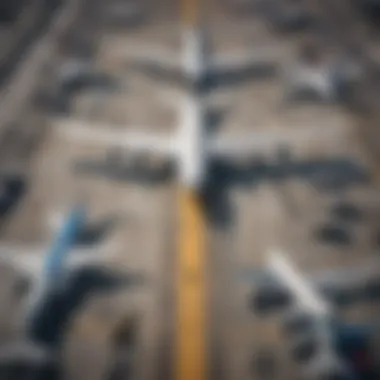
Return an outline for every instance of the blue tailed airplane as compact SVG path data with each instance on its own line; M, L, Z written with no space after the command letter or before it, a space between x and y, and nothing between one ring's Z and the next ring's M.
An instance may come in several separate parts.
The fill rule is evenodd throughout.
M110 256L100 251L84 249L72 249L80 232L85 227L86 219L86 211L84 205L76 204L69 212L44 255L31 252L23 254L19 252L14 252L10 249L0 249L0 259L26 274L31 280L31 287L22 306L25 339L15 341L0 347L0 366L14 361L33 364L40 363L48 363L56 359L53 350L57 341L56 337L47 339L46 330L55 330L49 336L62 334L62 325L66 322L61 320L63 315L69 316L61 305L67 305L67 290L71 285L72 281L77 281L79 272L96 264L105 263ZM50 322L46 325L47 308L50 316L59 313L57 318L49 318ZM41 330L41 320L46 322ZM51 327L56 322L56 326ZM72 289L72 293L76 290Z

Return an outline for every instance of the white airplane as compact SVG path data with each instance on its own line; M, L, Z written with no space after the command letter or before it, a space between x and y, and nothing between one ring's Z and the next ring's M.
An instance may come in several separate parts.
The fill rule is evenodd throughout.
M0 247L0 260L11 265L17 270L25 274L30 280L31 288L22 306L23 320L23 326L27 339L10 343L0 347L0 364L4 364L15 359L24 359L30 362L51 361L52 350L44 347L43 342L39 341L35 331L47 302L58 292L64 289L70 281L69 275L75 270L95 264L104 264L111 256L104 253L104 249L78 250L72 251L71 248L75 243L76 236L86 223L84 206L76 205L70 211L44 255L42 250L21 250L10 247Z
M203 26L197 26L184 28L182 33L183 47L179 58L174 52L153 46L145 46L141 44L129 46L124 50L117 54L143 67L151 68L159 72L185 80L196 88L203 85L210 80L231 78L237 78L246 79L248 75L257 77L270 75L276 72L278 64L278 51L266 46L254 49L248 52L239 50L220 54L213 54L211 49L207 31Z
M359 301L367 300L380 299L380 282L378 273L379 261L371 259L359 266L349 267L330 268L318 271L307 276L307 280L313 287L320 294L331 304L338 304L341 302L345 304L353 304ZM279 292L283 289L282 283L278 281L278 276L273 273L269 268L260 268L253 270L244 270L242 274L244 278L247 282L253 283L265 292L265 288L269 285L271 290Z
M254 131L244 134L221 137L210 135L208 130L207 109L203 97L193 93L187 93L177 97L179 104L179 123L177 131L172 135L166 136L142 131L138 126L132 131L112 131L112 126L89 123L83 120L68 118L57 119L55 123L61 133L75 140L90 143L111 145L116 148L121 148L136 154L151 154L160 155L174 161L180 183L184 186L198 191L206 182L208 175L208 166L211 160L235 160L255 154L268 154L268 150L276 151L280 146L287 145L302 141L308 142L320 140L326 142L344 137L344 129L340 124L330 128L321 128L317 122L313 125L303 128L291 129L272 128L268 130Z
M331 306L320 294L318 290L314 287L313 283L307 280L301 273L291 262L281 250L277 249L271 251L268 257L268 269L293 296L295 300L297 308L309 315L315 320L314 329L315 340L318 345L315 356L304 365L305 373L309 376L320 378L319 376L334 373L350 374L350 369L344 361L339 356L334 348L332 324L334 317L334 311Z
M17 270L24 273L33 279L40 278L43 270L42 263L46 263L53 257L64 257L70 253L69 260L65 265L74 267L79 266L88 261L100 259L104 256L100 254L106 247L102 243L95 247L91 247L75 248L77 238L86 226L87 223L85 215L85 211L82 205L76 205L71 209L69 214L64 216L59 213L54 213L49 220L50 227L56 231L52 243L48 245L35 246L29 247L12 244L0 244L0 263L2 262L11 265Z
M329 101L333 100L335 96L335 84L331 77L331 71L329 67L313 67L297 63L293 63L292 67L284 74L285 82L285 88L286 98L302 98L301 95L305 94L322 100Z

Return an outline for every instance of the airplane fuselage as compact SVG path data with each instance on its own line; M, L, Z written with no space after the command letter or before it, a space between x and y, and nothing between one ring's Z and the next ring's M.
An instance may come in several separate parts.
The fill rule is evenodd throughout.
M45 257L43 265L43 275L49 278L59 275L62 269L63 264L75 241L79 233L83 229L85 222L85 208L81 205L75 205L67 216L54 239Z
M61 285L65 262L79 232L84 226L86 217L84 205L76 205L70 211L56 235L43 260L43 264L40 276L37 279L26 303L27 323L28 329L30 324L33 324L33 320L36 314L44 303L47 295L52 293Z
M184 96L181 104L179 129L175 146L178 163L178 167L180 182L190 189L198 190L203 184L206 176L208 159L205 145L206 139L205 110L202 104L202 97L194 93L190 93Z
M203 102L204 98L201 89L207 77L207 67L210 54L206 32L203 28L197 26L185 28L183 32L183 41L182 62L186 79L189 81L191 88L185 93L180 106L180 122L177 137L176 147L178 160L178 174L180 178L180 182L187 187L196 190L202 187L207 171L207 153L205 148L206 136L205 114L206 110Z
M207 65L209 57L209 51L207 43L207 36L205 31L201 28L190 27L183 30L183 48L181 57L185 75L186 78L192 85L197 86L201 85L205 81L207 74Z

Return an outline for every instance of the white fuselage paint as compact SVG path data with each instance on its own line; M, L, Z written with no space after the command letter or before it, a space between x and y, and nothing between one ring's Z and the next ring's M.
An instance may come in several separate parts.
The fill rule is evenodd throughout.
M331 331L331 319L333 315L333 311L327 301L323 298L309 281L305 279L299 271L291 263L289 259L284 256L280 250L273 250L269 256L270 262L269 268L291 292L295 296L295 300L301 308L314 317L316 321L315 330L315 339L321 347L314 358L314 364L308 363L305 369L307 373L313 372L326 368L333 370L343 371L343 373L349 373L347 368L335 351Z
M207 173L207 156L205 146L206 138L205 111L202 105L202 97L191 93L185 96L182 100L180 112L180 123L175 144L175 149L178 165L178 174L183 185L192 189L197 190L202 186Z
M181 100L180 106L179 125L174 148L178 164L178 174L183 185L194 190L198 190L203 184L207 169L207 156L205 146L206 136L205 113L202 94L197 93L194 88L187 92ZM206 35L205 31L200 27L190 27L183 30L183 41L182 62L185 74L192 84L198 84L203 81L207 72L207 65L208 53Z
M192 28L188 27L183 32L183 40L182 63L186 77L193 83L198 83L202 81L207 73L207 64L209 53L207 43L206 32L200 27Z

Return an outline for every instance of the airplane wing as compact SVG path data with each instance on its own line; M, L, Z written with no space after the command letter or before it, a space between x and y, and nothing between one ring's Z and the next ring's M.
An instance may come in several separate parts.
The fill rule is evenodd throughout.
M318 315L330 315L330 308L328 304L319 293L312 282L305 278L301 273L291 262L289 258L287 258L283 252L279 250L274 250L270 253L268 263L269 269L281 282L287 288L295 295L298 303L309 312Z
M164 181L173 176L174 167L172 161L165 162L163 165L158 166L140 165L138 162L137 165L121 162L117 163L113 163L105 159L89 158L85 159L73 161L73 169L75 173L82 175L106 178L113 181L136 181L142 183L154 183Z
M357 266L347 267L331 268L317 271L317 272L308 274L306 277L316 290L333 303L339 301L339 297L342 297L342 301L347 304L355 302L368 296L368 291L371 291L371 286L373 286L375 294L374 296L377 297L380 281L378 272L379 264L379 260L372 260ZM251 270L245 270L241 273L245 281L252 283L259 287L282 288L283 284L279 280L268 268L259 268Z
M318 290L310 280L304 277L299 269L294 265L284 252L279 249L273 249L268 256L268 265L269 269L279 280L283 286L284 286L293 294L298 305L302 309L318 318L318 323L315 327L315 338L320 346L323 353L318 358L314 358L312 365L321 366L320 360L324 364L328 364L328 370L333 366L340 367L340 360L333 348L330 326L330 318L332 311L329 303L324 297L320 295Z
M379 278L378 271L380 263L378 259L369 259L368 261L360 265L325 269L314 272L307 275L308 280L312 282L316 287L321 288L326 287L330 288L337 287L343 287L352 288L360 286L373 279L374 280ZM244 281L251 282L260 286L269 284L273 285L278 282L272 272L267 269L269 268L255 268L251 269L244 269L241 273Z
M276 72L278 64L278 59L275 55L273 50L263 49L256 49L252 52L238 51L218 55L211 59L207 65L207 71L213 76L224 77L222 76L241 75L244 77L250 74L254 74L266 76Z
M0 261L11 266L15 269L33 278L39 277L43 268L43 263L45 256L46 247L35 247L31 249L26 247L8 246L2 245L0 248ZM100 247L75 249L71 251L67 259L67 264L65 264L65 268L73 269L81 266L87 263L94 263L103 262L110 256L106 254L107 247L104 245L100 245Z
M88 126L86 123L79 120L61 120L57 122L62 132L72 139L90 143L111 145L128 149L132 151L144 153L157 153L167 155L172 153L174 146L172 138L170 137L155 135L149 132L120 131L116 131L106 125Z
M0 247L0 262L4 263L9 265L15 269L24 273L31 277L38 277L41 272L42 268L42 263L44 248L39 249L35 250L24 247L3 246L4 245Z
M267 153L269 148L275 149L283 145L291 145L306 141L314 142L319 140L322 142L336 141L337 137L344 138L343 126L338 126L331 128L325 128L325 126L320 126L291 129L280 128L256 131L239 136L233 136L219 137L215 138L208 143L209 152L214 156L218 158L238 158L249 155L253 153Z

